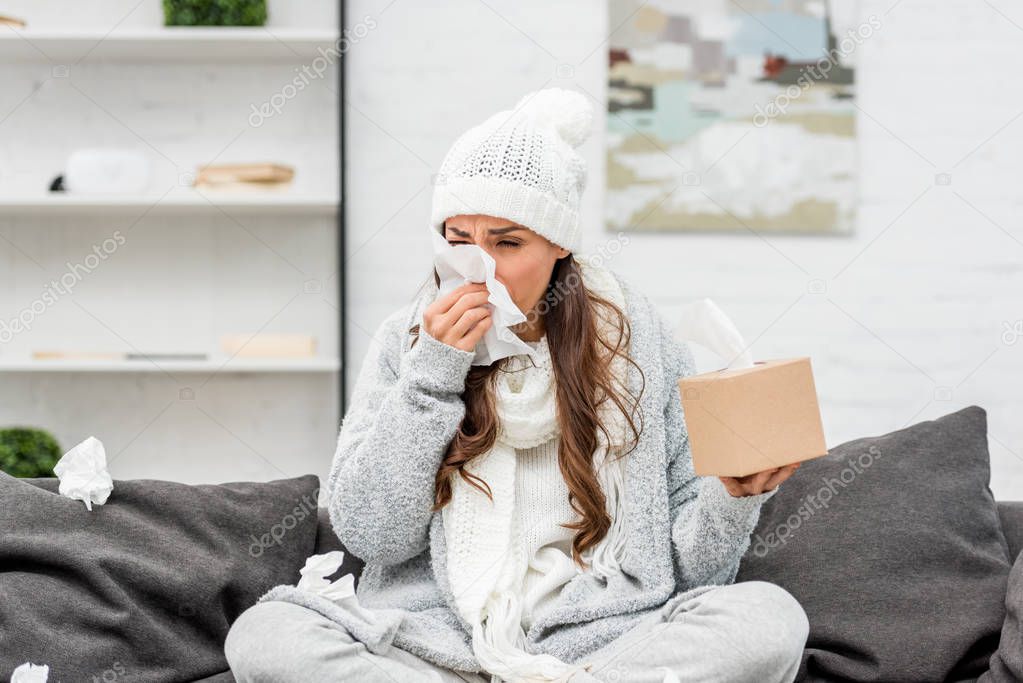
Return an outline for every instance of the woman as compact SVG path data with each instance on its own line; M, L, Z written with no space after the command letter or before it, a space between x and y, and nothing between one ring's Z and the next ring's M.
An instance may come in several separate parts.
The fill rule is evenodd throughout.
M527 320L511 328L524 351L484 365L473 365L492 321L485 284L465 284L441 296L436 269L423 294L384 321L374 337L341 428L328 484L330 517L338 536L350 552L366 561L355 599L333 601L293 589L272 592L238 618L224 648L238 681L333 680L792 681L798 669L808 630L806 615L791 594L768 582L733 582L762 504L794 470L791 465L740 478L696 478L693 471L676 379L694 372L691 353L645 296L596 259L579 257L579 199L585 185L585 166L576 149L589 135L593 111L585 97L571 91L550 88L525 96L514 109L496 114L458 138L444 160L434 194L431 226L452 245L476 244L496 262L496 275Z

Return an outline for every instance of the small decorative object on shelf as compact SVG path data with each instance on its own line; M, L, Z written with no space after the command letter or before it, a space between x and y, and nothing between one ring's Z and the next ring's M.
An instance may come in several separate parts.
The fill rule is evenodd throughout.
M111 194L136 195L144 193L149 186L150 172L150 162L146 154L139 149L125 148L82 148L72 152L66 162L60 185L62 191L75 194L107 195Z
M254 334L225 334L220 337L222 351L232 357L251 358L288 358L311 357L315 355L317 345L316 338L310 335L298 334L287 334L258 333Z
M45 477L54 477L53 468L62 455L62 451L56 439L49 433L39 429L23 427L0 429L0 470L12 476L22 478Z
M201 352L173 352L169 353L159 352L152 353L132 352L44 351L38 350L33 352L32 356L34 360L109 360L114 361L119 360L134 361L138 360L149 361L203 361L208 360L208 354Z
M262 26L266 24L267 12L265 0L163 0L165 26Z
M0 14L0 25L6 25L15 27L20 28L25 28L26 24L25 21L15 17Z
M294 179L295 171L291 165L269 162L252 163L220 164L202 166L198 169L194 187L202 189L240 191L256 190L261 191L288 189Z

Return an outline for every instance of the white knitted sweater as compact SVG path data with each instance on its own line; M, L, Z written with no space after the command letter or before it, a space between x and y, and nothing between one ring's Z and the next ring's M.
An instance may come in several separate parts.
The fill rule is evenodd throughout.
M571 507L568 499L569 491L558 465L558 439L554 438L541 446L517 451L519 462L516 472L516 528L528 552L529 562L522 590L523 611L521 623L524 631L528 631L534 620L534 614L553 604L561 588L580 571L571 558L571 548L575 532L559 525L576 521L578 516Z
M517 459L515 482L515 521L514 532L520 535L528 557L528 566L523 581L521 598L523 603L522 626L526 632L531 625L535 613L552 604L561 588L580 571L571 558L571 547L575 532L559 525L576 521L578 516L569 503L569 491L559 466L559 438L555 437L544 443L528 449L516 449ZM512 371L529 358L522 355L511 358L507 367ZM547 341L545 336L540 342L526 342L534 348ZM515 384L513 373L508 380L514 390Z

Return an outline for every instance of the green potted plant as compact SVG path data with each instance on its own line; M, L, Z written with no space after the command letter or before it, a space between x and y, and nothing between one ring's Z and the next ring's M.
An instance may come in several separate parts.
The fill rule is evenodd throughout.
M53 468L62 455L61 449L55 438L45 430L23 427L0 429L0 470L12 476L21 478L44 477L54 477Z
M263 26L267 18L266 0L163 0L165 26Z

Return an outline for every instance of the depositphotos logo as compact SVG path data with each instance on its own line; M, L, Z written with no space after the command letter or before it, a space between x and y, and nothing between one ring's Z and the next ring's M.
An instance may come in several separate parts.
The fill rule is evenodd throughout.
M846 461L848 466L839 471L837 477L822 477L820 489L803 497L801 503L789 517L764 535L758 534L751 541L750 551L758 558L763 558L773 549L787 544L788 540L794 536L804 523L812 518L819 510L829 508L832 501L837 498L842 491L855 482L857 478L873 465L884 454L878 446L872 445L864 452Z
M317 513L317 502L319 494L319 487L313 491L312 495L306 494L302 496L300 504L296 506L277 523L270 527L267 532L258 537L253 534L249 534L252 541L248 549L249 555L257 559L268 549L275 545L280 546L288 532L311 515L315 517Z

